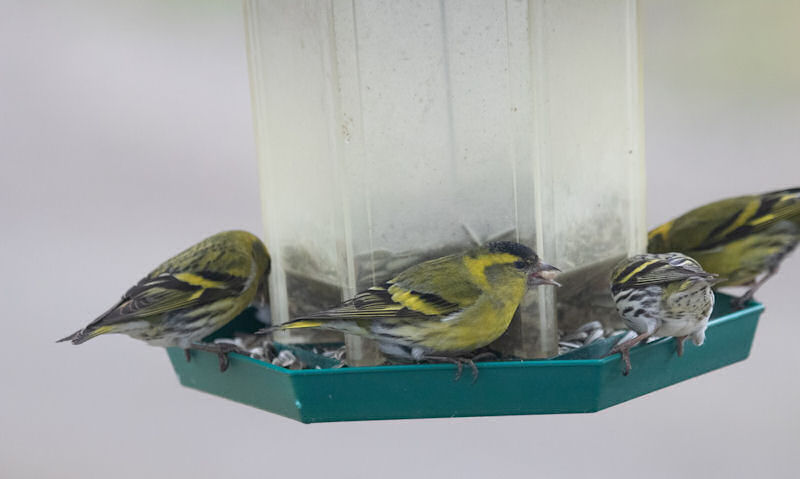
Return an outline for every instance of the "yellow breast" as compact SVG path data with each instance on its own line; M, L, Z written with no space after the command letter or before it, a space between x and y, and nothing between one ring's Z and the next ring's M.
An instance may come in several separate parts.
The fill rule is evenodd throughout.
M495 340L505 332L509 325L526 289L523 283L511 293L504 301L485 293L476 303L461 312L438 321L430 321L423 325L419 325L421 329L416 336L415 340L422 346L433 351L444 354L455 354L471 351L487 345Z

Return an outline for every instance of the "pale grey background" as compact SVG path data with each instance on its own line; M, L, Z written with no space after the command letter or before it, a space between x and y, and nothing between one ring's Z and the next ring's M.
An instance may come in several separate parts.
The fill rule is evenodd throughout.
M800 458L800 378L796 348L800 327L796 312L800 262L796 254L757 297L768 305L749 360L596 414L305 425L180 387L163 351L120 336L105 337L78 347L52 343L102 312L133 282L166 257L206 235L227 228L261 229L240 4L220 1L56 2L5 0L0 19L0 291L4 345L0 350L0 474L3 478L284 477L565 477L581 475L595 477L794 477ZM800 69L797 54L800 1L737 2L648 0L643 2L648 174L648 223L653 226L691 207L719 197L800 184Z

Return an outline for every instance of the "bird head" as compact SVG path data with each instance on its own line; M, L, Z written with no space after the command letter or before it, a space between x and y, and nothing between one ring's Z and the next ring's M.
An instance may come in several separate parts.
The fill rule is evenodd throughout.
M647 251L651 253L665 253L670 250L669 243L669 232L674 221L671 221L651 230L648 234L648 242Z
M490 242L468 255L466 262L473 274L486 279L487 283L502 286L504 281L512 280L524 280L528 286L534 286L546 284L560 286L554 279L560 270L542 261L534 251L526 246L518 243L506 241Z

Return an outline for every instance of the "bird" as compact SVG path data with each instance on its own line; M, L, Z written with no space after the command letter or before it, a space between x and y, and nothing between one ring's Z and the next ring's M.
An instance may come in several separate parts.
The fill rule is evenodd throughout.
M254 235L246 231L234 230L219 233L205 239L162 263L127 291L117 303L86 326L57 342L69 341L76 345L103 334L122 333L155 346L184 348L187 361L191 360L191 350L201 350L216 353L219 357L220 370L224 372L228 366L227 353L235 349L231 345L203 343L203 339L229 322L252 303L264 303L268 301L267 278L270 268L270 257L264 244Z
M297 318L261 332L270 333L279 330L306 328L328 329L375 339L380 350L387 357L405 361L428 361L451 362L458 366L457 379L465 362L473 369L473 382L477 376L477 369L472 361L461 356L489 344L505 332L528 287L538 285L558 285L554 278L559 271L556 267L544 263L532 249L516 242L496 241L463 252L434 259L411 266L384 283L367 289L336 307Z
M712 287L718 276L704 271L698 262L684 254L672 252L664 254L643 254L624 259L616 265L611 274L611 291L617 310L627 327L636 332L637 336L613 347L608 356L621 353L625 365L624 376L631 370L629 351L632 347L652 336L661 337L675 337L677 341L677 354L682 357L684 341L689 336L697 347L704 343L707 324L713 308L715 299Z
M648 253L680 252L697 260L706 271L720 275L721 280L714 287L747 286L746 292L731 302L735 309L743 308L753 297L756 291L770 278L776 274L781 263L796 247L800 240L800 187L725 199L701 206L651 230L648 235Z

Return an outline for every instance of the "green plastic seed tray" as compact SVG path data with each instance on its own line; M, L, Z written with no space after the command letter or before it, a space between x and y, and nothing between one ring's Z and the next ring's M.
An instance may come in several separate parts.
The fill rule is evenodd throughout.
M230 369L220 374L216 354L195 351L191 362L186 361L182 350L170 347L168 354L181 383L186 386L282 415L305 423L365 420L594 412L748 358L763 304L752 302L744 309L731 313L730 296L718 295L715 310L707 330L705 345L697 348L688 340L683 357L677 357L675 339L664 338L634 348L631 352L632 370L628 376L622 376L623 365L620 356L602 357L610 350L616 338L603 340L553 359L478 363L479 376L473 384L470 371L467 367L461 379L455 382L455 365L446 364L399 365L330 369L333 361L306 351L293 350L308 364L319 364L322 369L289 370L238 354L230 354ZM258 327L248 315L243 315L225 329L254 329Z

